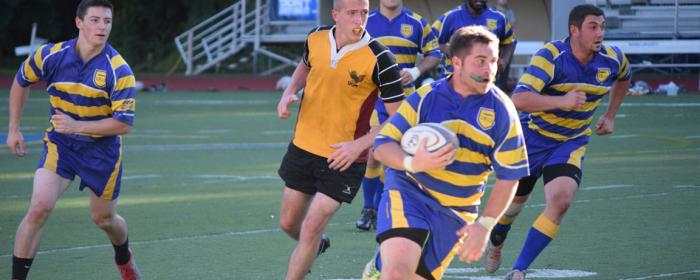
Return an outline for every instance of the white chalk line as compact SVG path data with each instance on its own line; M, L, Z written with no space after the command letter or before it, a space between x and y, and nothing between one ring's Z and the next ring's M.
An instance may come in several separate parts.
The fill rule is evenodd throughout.
M663 278L688 274L700 273L700 269L696 269L696 270L682 272L670 273L665 273L653 275L644 276L633 278L626 278L620 280L640 280L656 278Z

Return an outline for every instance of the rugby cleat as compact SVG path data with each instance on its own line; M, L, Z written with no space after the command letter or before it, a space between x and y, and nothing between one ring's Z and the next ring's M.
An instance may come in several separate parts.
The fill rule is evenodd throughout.
M363 208L361 213L357 221L356 222L356 227L361 230L365 231L369 231L373 225L376 229L376 211L375 209L367 208Z
M331 246L330 239L326 234L322 234L320 242L319 247L317 254L317 258L319 256L327 250Z
M139 270L137 266L132 252L130 251L129 250L130 255L129 260L126 264L121 265L117 264L116 265L120 273L121 277L122 280L141 280L142 278Z
M377 270L375 262L375 258L374 257L366 264L362 274L362 280L379 280L380 278L380 272Z
M524 271L520 271L520 270L515 269L506 274L504 280L524 280L526 279L525 276L526 273Z
M496 246L489 240L484 254L485 256L485 271L489 273L494 273L499 269L501 262L501 254L503 246L503 243L497 246Z

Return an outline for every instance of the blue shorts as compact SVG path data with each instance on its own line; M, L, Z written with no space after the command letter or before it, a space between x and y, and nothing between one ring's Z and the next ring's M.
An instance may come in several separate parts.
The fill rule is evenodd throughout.
M435 201L431 202L427 196L417 191L394 189L385 189L379 204L377 218L377 239L381 242L386 236L407 228L424 230L428 232L427 239L422 245L421 262L418 269L418 274L428 279L440 279L454 257L461 243L456 232L466 224L468 219L471 223L476 218L476 214L467 213L465 218L460 217L450 209L440 205ZM381 256L377 256L377 267L381 272ZM421 266L427 270L428 275L421 275ZM392 236L402 236L398 234Z
M83 142L49 132L45 134L43 155L37 168L44 168L72 181L77 174L81 179L80 190L88 187L99 197L106 200L114 200L118 198L121 184L122 162L121 137L106 137L102 139L97 139L93 142Z
M580 170L582 169L585 152L589 141L589 136L582 136L562 142L543 136L537 132L531 130L523 125L523 131L528 155L528 159L530 166L530 177L539 178L542 174L543 167L559 164L569 164L575 166Z

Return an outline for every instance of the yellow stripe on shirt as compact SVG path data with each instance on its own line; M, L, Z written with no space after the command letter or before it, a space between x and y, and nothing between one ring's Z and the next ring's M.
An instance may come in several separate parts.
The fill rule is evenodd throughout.
M117 91L122 90L126 88L130 88L135 86L135 77L132 75L128 75L130 76L126 76L119 79L118 80L115 87L114 86L114 91Z
M478 143L484 145L491 147L495 147L495 142L486 134L482 131L474 127L468 123L462 120L452 120L443 122L445 126L457 134L461 135Z
M476 186L484 184L486 182L487 178L491 171L489 170L477 175L466 175L459 173L446 170L431 170L424 172L427 174L436 179L444 182L448 182L454 185L467 187L470 186ZM470 204L465 204L461 206L469 205Z
M545 58L541 56L535 55L537 56L533 56L533 57L530 64L535 66L541 69L546 72L549 78L554 77L554 64Z
M58 97L54 96L50 96L50 102L53 107L59 109L64 112L66 112L83 117L108 116L112 115L112 111L110 107L106 105L98 106L82 106L76 105L70 102L65 101Z
M380 37L376 39L378 41L385 46L406 47L410 47L417 48L418 46L413 42L406 39L392 36L383 36L385 37Z
M567 128L574 130L579 129L589 124L593 117L592 115L588 118L584 120L573 119L569 118L560 117L554 114L542 112L537 112L532 114L533 117L538 117L547 122L554 125Z
M562 84L549 85L551 88L564 93L568 92L572 90L577 89L584 92L588 94L599 95L603 95L608 93L610 88L609 87L592 85L593 84L581 83L564 83Z
M30 57L28 57L25 61L23 67L22 66L24 78L28 79L26 80L33 83L39 81L39 77L38 76L33 69L30 64Z
M116 57L111 58L111 62L113 70L115 70L122 66L126 64L126 62L121 55L114 56Z
M78 95L83 96L89 98L102 98L109 99L109 94L105 91L86 86L86 85L78 83L64 82L58 82L50 85L49 88L53 87L58 90L65 93Z
M541 92L544 87L545 83L543 80L537 77L527 73L526 73L521 76L519 83L523 83L531 86L534 90L538 92L538 93Z

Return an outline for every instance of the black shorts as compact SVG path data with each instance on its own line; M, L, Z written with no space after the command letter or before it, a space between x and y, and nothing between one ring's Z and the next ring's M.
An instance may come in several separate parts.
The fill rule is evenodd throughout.
M351 203L360 188L361 183L366 167L366 163L353 163L346 171L331 170L328 166L327 158L321 157L301 149L290 143L288 150L283 159L280 167L278 173L281 178L289 188L311 195L320 192L334 199L339 202Z

